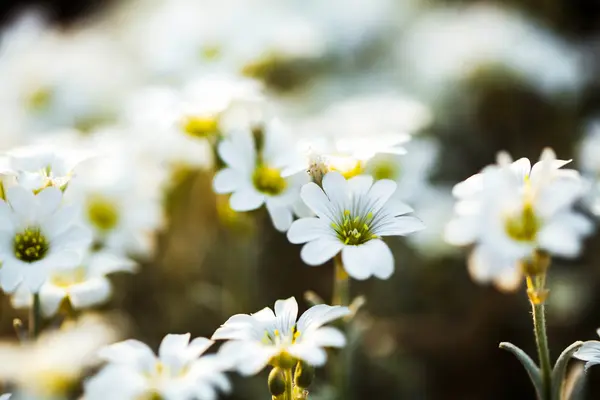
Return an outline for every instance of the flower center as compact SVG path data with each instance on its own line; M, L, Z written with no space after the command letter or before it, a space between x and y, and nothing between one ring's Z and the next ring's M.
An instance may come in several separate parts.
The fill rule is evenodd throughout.
M355 159L351 157L343 157L329 156L328 162L330 170L339 172L347 179L363 174L365 171L365 167L364 162Z
M370 225L374 216L370 213L364 217L358 216L353 217L349 210L345 210L341 223L332 223L331 225L340 240L347 245L361 245L372 239L377 238L377 235L372 233Z
M112 201L106 198L99 196L95 196L89 200L88 199L87 212L89 221L97 228L102 231L109 231L115 228L119 221L119 214L117 205Z
M43 396L43 398L50 397L61 397L69 393L73 389L75 377L59 371L47 370L39 372L36 377L36 383L38 386L38 395Z
M508 236L516 241L525 242L531 242L535 240L541 224L540 220L536 215L531 203L527 202L521 210L515 215L508 216L505 221L505 229Z
M26 229L21 233L15 235L13 245L16 258L22 261L30 263L43 259L48 250L49 246L47 240L37 227L31 227Z
M394 180L399 177L400 173L399 165L388 160L376 162L372 169L372 175L375 180L388 179Z
M217 133L218 129L218 119L212 116L202 117L204 116L188 116L183 120L182 124L182 128L185 133L190 136L198 138L205 138Z
M50 105L52 101L53 95L52 90L45 88L41 87L29 94L26 100L27 107L31 110L38 111L42 111L47 109Z
M50 277L50 282L54 285L63 288L67 288L71 286L85 282L87 276L85 267L78 267L73 269L62 271L58 270L53 273Z
M286 345L291 345L295 343L302 332L298 331L296 326L294 326L291 331L291 335L283 335L277 328L273 332L266 330L263 339L263 344Z
M279 169L278 169L262 165L256 168L252 177L253 183L255 187L259 192L273 196L281 194L286 189L287 185L286 180L282 177Z

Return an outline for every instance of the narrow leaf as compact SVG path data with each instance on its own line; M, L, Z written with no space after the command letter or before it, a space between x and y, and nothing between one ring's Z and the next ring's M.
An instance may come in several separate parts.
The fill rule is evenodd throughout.
M580 348L583 343L584 342L578 341L569 346L562 352L557 361L554 367L552 374L552 400L562 400L562 396L565 379L566 372L569 361L574 353Z
M543 387L541 375L540 371L538 367L532 359L522 350L516 346L508 342L503 342L499 344L499 348L506 350L510 352L517 357L525 369L529 376L536 391L538 398L541 399L543 398Z

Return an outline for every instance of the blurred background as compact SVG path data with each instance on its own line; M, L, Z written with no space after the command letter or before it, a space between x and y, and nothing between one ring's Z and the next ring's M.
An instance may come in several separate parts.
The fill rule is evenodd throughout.
M139 115L155 116L151 96L158 87L184 92L189 82L216 72L233 73L262 82L272 112L291 124L299 138L356 131L367 136L392 127L401 127L414 136L400 165L407 200L429 229L413 237L388 240L396 259L396 273L388 280L352 281L352 293L367 298L358 321L360 333L352 343L352 387L355 399L480 399L535 398L527 376L513 356L498 349L498 342L509 341L536 355L528 301L522 285L512 292L472 282L466 267L466 251L445 245L441 235L452 209L451 187L494 161L499 150L536 160L544 146L553 147L559 158L570 159L593 183L600 175L600 148L595 120L600 114L600 2L585 0L430 1L420 0L225 0L220 2L185 0L1 1L0 12L3 30L0 58L0 151L35 141L92 141L109 133L118 153L171 166L165 179L151 167L134 166L141 186L164 179L160 188L166 219L162 227L154 226L151 246L135 253L141 265L136 274L114 274L114 297L100 309L124 321L124 336L139 338L155 348L167 332L191 332L193 336L208 336L232 314L253 312L291 295L301 300L308 289L330 300L333 274L332 265L309 269L299 258L300 249L274 229L265 210L235 215L211 189L215 166L205 152L190 164L182 146L158 140L158 127ZM600 320L600 237L590 237L579 260L554 260L549 277L551 294L548 309L550 347L554 357L573 341L595 339ZM236 390L230 399L268 399L265 374L249 379L233 378ZM4 336L12 336L12 318L26 316L4 297L0 322ZM600 369L589 370L588 399L600 397ZM592 219L596 210L593 197L580 206ZM327 381L326 371L318 371L317 387Z

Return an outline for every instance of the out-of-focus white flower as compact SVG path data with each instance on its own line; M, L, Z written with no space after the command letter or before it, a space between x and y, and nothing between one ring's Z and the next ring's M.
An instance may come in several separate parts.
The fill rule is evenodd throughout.
M0 395L0 400L9 400L11 398L11 394L2 394L4 395Z
M154 166L146 170L145 164L137 156L132 148L125 142L117 140L111 133L119 132L107 132L106 139L99 143L98 156L78 169L78 177L71 182L65 197L78 207L81 222L93 232L95 242L107 250L117 254L128 254L145 257L153 251L156 231L162 227L163 221L160 186L163 178L160 170L156 171Z
M586 135L580 145L579 157L582 173L589 186L589 191L584 199L586 204L592 213L596 215L600 215L600 181L598 178L600 175L600 159L597 154L600 154L600 121L594 121L587 126Z
M84 251L91 242L91 236L88 230L76 224L76 213L73 208L63 205L63 195L60 189L53 187L48 187L42 190L36 195L22 186L13 186L6 189L6 201L0 201L0 259L2 263L0 270L0 284L5 291L12 292L21 282L32 292L38 292L43 283L47 280L50 273L55 268L76 266L80 261Z
M422 199L424 193L430 186L429 181L429 177L436 162L439 150L438 144L431 139L421 138L415 138L405 145L407 153L403 155L387 154L377 154L367 162L364 168L365 172L374 177L375 180L384 179L389 179L395 181L398 186L394 196L401 200L406 201L415 205Z
M216 174L213 184L216 193L232 193L230 200L230 207L236 211L246 211L259 209L264 203L276 229L286 231L292 222L294 208L299 198L300 186L308 181L308 176L303 173L298 173L288 177L284 172L289 169L294 170L296 165L302 165L302 160L291 138L279 121L273 120L254 128L254 133L247 129L233 132L219 144L218 149L219 155L227 166Z
M65 190L74 173L74 169L83 161L89 158L91 154L83 151L75 151L51 146L44 144L23 147L11 150L4 156L0 157L0 173L1 183L5 188L17 184L36 193L46 187L52 186Z
M585 367L586 370L593 365L600 364L600 341L586 341L572 356L586 362ZM598 329L597 333L600 337L600 329Z
M212 340L229 340L220 348L219 355L232 363L241 374L248 375L256 374L269 364L278 365L291 362L294 366L296 359L302 360L314 366L321 366L325 364L327 357L324 347L343 347L346 342L344 335L337 329L330 327L322 327L327 323L350 314L350 310L346 307L321 304L311 307L297 320L298 312L298 305L294 297L288 299L276 301L274 311L267 307L253 314L238 314L231 317L213 334Z
M227 369L227 365L214 355L200 356L214 343L210 340L202 337L190 341L190 333L178 335L170 334L165 337L160 345L157 357L148 346L138 340L127 340L102 348L98 355L109 363L85 384L85 399L90 400L134 400L142 398L159 398L167 400L209 400L216 399L218 391L228 392L230 388L229 381L223 372Z
M320 114L304 122L299 129L302 133L299 146L308 153L315 153L325 157L328 164L348 177L364 172L365 163L377 154L406 154L404 146L410 139L411 135L428 125L432 119L429 109L421 103L398 95L386 94L356 97L333 104Z
M554 255L566 257L575 257L580 253L582 238L591 233L593 227L588 219L572 210L573 203L583 194L583 182L576 170L560 169L570 161L557 160L552 149L546 149L542 154L540 161L531 167L530 161L525 157L513 162L506 153L499 153L498 165L488 166L481 172L456 185L452 192L458 200L455 210L457 216L448 224L445 235L449 242L456 245L476 244L469 259L469 270L474 279L481 282L497 281L520 273L517 267L519 261L532 257L535 250L542 250Z
M38 24L30 24L31 18L26 16L16 21L1 49L0 66L0 113L2 135L13 130L29 135L60 127L74 127L85 129L114 118L121 107L124 96L138 81L131 60L106 33L92 29L61 31L47 27L42 30Z
M63 398L73 390L79 382L85 369L95 365L99 361L96 356L97 349L117 339L117 332L97 316L88 315L81 318L76 322L66 322L60 330L44 332L36 341L29 341L21 343L0 343L0 356L4 361L0 366L0 380L16 385L16 398L46 399Z
M427 91L433 96L439 96L440 88L450 88L480 69L498 66L518 75L542 92L552 94L567 91L575 92L582 88L587 78L582 54L573 46L557 37L548 30L514 11L486 3L465 6L434 9L416 21L400 42L400 55L403 65L407 66L408 78L410 82Z
M40 289L39 293L42 312L48 318L56 313L65 298L74 309L84 309L105 302L111 296L112 287L107 275L118 271L134 272L136 265L135 261L105 252L98 252L87 255L79 266L68 268L61 268L53 269L48 280ZM20 308L30 307L32 295L23 285L15 293L12 298L13 307Z
M397 186L395 182L385 179L373 183L372 176L362 175L346 180L339 172L328 172L323 179L323 188L312 182L302 186L301 198L318 217L299 219L293 223L287 235L291 243L306 243L302 249L301 256L304 262L311 266L323 264L340 252L345 270L353 278L363 280L373 276L382 279L390 278L394 270L394 259L391 251L382 239L383 236L403 236L424 229L423 223L415 217L404 215L413 211L409 206L392 198Z

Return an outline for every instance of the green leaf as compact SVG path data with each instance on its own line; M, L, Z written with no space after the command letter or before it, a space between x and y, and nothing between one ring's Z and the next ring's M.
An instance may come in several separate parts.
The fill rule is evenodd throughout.
M552 391L551 396L552 400L562 400L562 396L564 385L566 372L569 361L571 357L581 346L584 342L578 341L569 346L562 352L557 361L554 367L552 374Z
M538 398L541 399L543 398L543 388L542 379L541 375L540 370L533 360L522 350L516 346L508 342L503 342L499 344L499 348L506 350L510 352L517 357L525 369L529 376L536 391Z

